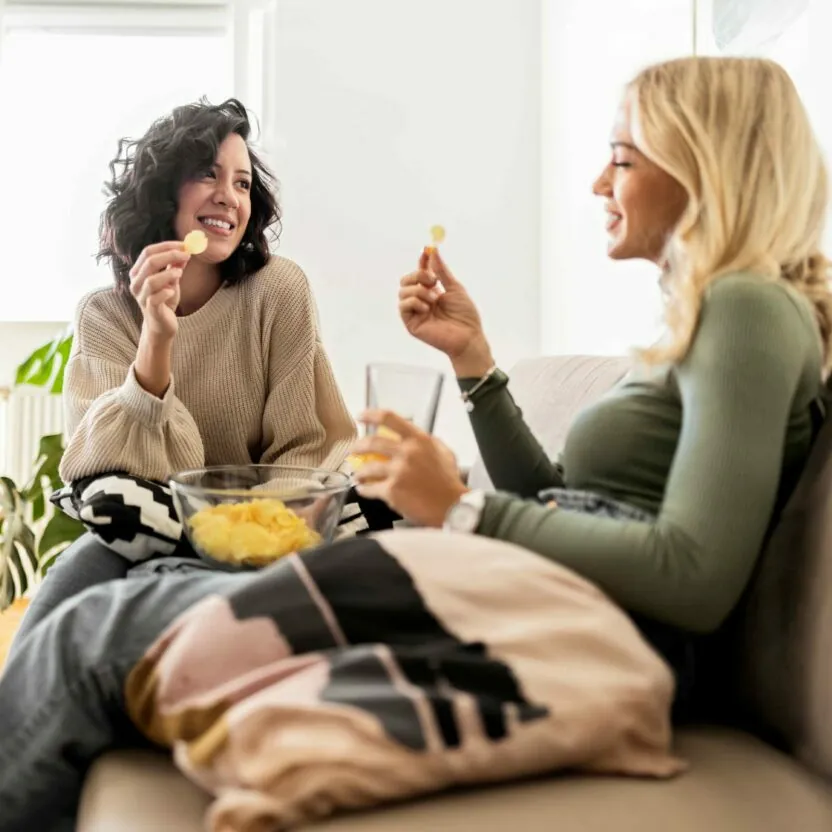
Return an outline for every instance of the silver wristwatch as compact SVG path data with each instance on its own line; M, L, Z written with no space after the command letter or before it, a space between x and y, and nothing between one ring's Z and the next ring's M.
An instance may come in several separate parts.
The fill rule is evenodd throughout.
M462 495L458 502L453 505L447 512L443 526L443 530L473 534L479 526L486 499L486 493L481 490L472 490Z

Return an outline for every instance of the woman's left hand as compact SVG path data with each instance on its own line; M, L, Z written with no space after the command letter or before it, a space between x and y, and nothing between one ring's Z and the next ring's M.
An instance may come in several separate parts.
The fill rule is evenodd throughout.
M385 461L368 462L355 473L359 494L370 499L380 499L410 522L423 527L441 527L448 511L468 489L461 479L454 454L446 445L399 415L388 411L371 410L364 413L358 420L369 425L386 428L401 438L395 439L375 434L359 439L351 452L358 454L374 454L386 457Z

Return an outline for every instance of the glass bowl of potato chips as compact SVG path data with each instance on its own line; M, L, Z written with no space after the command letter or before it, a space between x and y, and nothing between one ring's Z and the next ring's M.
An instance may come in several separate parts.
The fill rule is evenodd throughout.
M336 532L350 484L347 474L320 469L275 465L216 466L181 472L171 477L170 484L176 509L188 540L199 556L221 569L229 570L262 568L288 555L331 542Z

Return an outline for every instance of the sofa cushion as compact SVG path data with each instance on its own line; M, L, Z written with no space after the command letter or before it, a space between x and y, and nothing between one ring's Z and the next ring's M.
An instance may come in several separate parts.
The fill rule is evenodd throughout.
M523 411L527 422L551 458L557 457L573 420L577 413L600 397L624 377L630 366L630 359L583 356L567 356L529 359L521 361L510 371L510 391ZM480 458L471 467L468 482L471 488L493 490L492 484Z
M494 832L516 829L528 832L669 832L747 832L828 832L832 827L832 792L794 761L747 735L713 729L679 733L678 752L691 762L691 771L672 781L662 782L624 778L561 777L450 794L361 814L343 816L304 828L329 832L424 832L428 830ZM162 830L201 832L209 798L183 778L165 757L151 753L121 752L108 755L95 765L87 782L77 832L156 832Z
M806 467L771 536L740 613L738 648L732 660L738 670L737 690L741 706L780 737L799 758L832 780L832 721L829 716L832 705L832 419L828 419L817 438Z

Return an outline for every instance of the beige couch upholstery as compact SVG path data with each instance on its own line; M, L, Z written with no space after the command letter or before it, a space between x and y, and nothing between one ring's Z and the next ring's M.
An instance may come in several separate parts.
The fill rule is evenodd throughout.
M735 678L727 679L756 718L777 730L793 754L784 753L741 731L710 727L681 731L677 738L678 751L691 762L690 772L670 782L562 776L438 796L413 803L333 819L310 828L340 832L552 832L830 832L832 828L832 720L828 719L832 698L832 429L829 423L821 434L810 465L770 544L739 622L745 642L739 648ZM93 767L87 782L78 825L79 832L194 832L204 829L203 815L210 798L184 779L162 754L121 752L107 755ZM555 454L575 412L614 384L627 371L624 360L575 357L525 361L512 371L512 389L533 428L549 452ZM487 474L476 464L469 475L474 486L488 485Z

